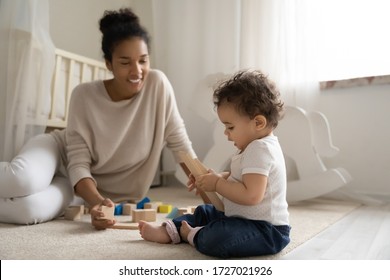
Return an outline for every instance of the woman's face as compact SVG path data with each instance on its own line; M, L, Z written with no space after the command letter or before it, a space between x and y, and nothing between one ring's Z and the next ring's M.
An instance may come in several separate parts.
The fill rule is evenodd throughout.
M150 68L149 55L147 45L141 37L134 37L122 41L114 47L111 61L106 61L107 67L112 72L114 77L113 82L114 92L110 94L113 99L127 99L132 97L141 91Z

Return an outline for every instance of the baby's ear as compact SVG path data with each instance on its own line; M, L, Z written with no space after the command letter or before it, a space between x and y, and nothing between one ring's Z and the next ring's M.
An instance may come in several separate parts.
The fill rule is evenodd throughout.
M262 115L257 115L256 117L255 115L254 122L255 120L256 129L259 129L257 130L263 129L267 127L267 119Z

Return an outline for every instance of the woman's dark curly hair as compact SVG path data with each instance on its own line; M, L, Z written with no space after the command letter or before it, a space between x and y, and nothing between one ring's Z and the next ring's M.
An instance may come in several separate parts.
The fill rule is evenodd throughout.
M100 30L102 33L102 49L104 56L105 60L111 61L112 57L112 53L116 45L122 41L129 38L134 37L139 37L144 40L150 52L150 38L148 33L146 29L140 25L139 17L135 14L134 14L132 10L128 8L124 8L117 11L105 11L102 17L99 22Z
M280 94L275 85L271 80L261 72L257 70L241 70L232 77L220 83L214 91L213 97L214 105L218 107L225 102L233 103L238 113L248 116L250 119L254 119L258 115L263 115L266 119L269 127L276 128L280 119L282 118L284 110L284 104L280 98Z

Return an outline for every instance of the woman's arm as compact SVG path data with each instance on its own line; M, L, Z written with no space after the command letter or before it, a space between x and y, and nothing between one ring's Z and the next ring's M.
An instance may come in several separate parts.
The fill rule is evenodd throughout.
M110 227L115 224L115 220L105 220L99 219L104 216L103 212L99 209L103 205L111 207L115 207L114 203L109 199L102 196L98 191L95 184L94 180L91 178L83 178L76 184L75 188L75 193L81 197L91 206L90 210L91 220L92 225L97 229L105 229Z
M75 193L83 198L89 205L93 206L99 204L101 204L104 199L104 198L98 191L96 187L95 182L91 179L93 178L82 178L75 186Z
M105 215L100 210L101 205L111 206L114 207L114 203L110 200L105 198L98 192L96 184L92 176L90 168L92 161L92 157L84 135L90 135L89 131L88 118L85 109L85 104L88 104L88 100L85 100L89 94L87 94L89 89L87 84L81 84L74 89L71 98L69 113L68 125L66 129L66 146L68 162L68 166L67 166L70 182L74 187L75 193L84 199L89 204L90 208L91 222L94 227L98 229L104 229L113 225L116 221L112 220L98 220ZM93 140L89 139L89 143Z

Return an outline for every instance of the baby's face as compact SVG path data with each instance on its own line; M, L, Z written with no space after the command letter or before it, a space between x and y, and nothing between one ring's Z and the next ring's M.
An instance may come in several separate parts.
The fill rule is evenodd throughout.
M249 143L258 138L258 133L256 129L256 121L248 117L238 113L233 104L228 102L224 102L217 108L217 112L220 120L225 126L224 134L228 137L228 141L232 141L237 148L242 151L246 148Z

